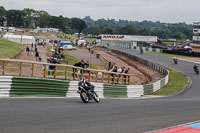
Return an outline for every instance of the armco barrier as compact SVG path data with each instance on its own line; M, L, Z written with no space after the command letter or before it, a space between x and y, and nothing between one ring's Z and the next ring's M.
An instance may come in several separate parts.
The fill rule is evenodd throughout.
M77 93L78 87L78 81L58 80L54 79L38 78L24 77L0 76L0 97L20 97L29 96L56 97L79 97L79 94ZM101 99L102 98L128 98L139 97L143 95L149 94L158 90L168 83L169 79L169 72L162 66L158 64L140 58L120 51L112 50L114 49L108 49L119 54L126 56L135 60L147 66L148 66L157 71L164 74L165 76L164 78L156 82L151 84L141 85L118 85L112 84L96 83L92 82L92 83L95 87L96 92L97 92Z
M50 96L61 97L65 97L68 90L69 85L69 81L65 80L57 80L49 79L37 78L19 77L13 77L12 80L12 82L10 90L10 97L14 97L29 96L45 96L52 97Z
M75 98L80 97L78 93L77 94L78 86L78 81L56 80L57 79L36 78L26 77L22 77L0 76L0 97L30 97L64 97ZM144 85L121 85L97 83L91 82L95 86L95 90L101 98L129 98L140 97L143 95L151 93L158 90L159 89L167 83L168 78L166 75L166 77L152 84Z

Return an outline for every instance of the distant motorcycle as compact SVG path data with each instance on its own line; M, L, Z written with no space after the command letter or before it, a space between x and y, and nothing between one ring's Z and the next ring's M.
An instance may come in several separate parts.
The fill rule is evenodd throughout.
M176 65L178 62L176 57L174 57L173 60Z
M91 84L89 82L85 81L85 78L83 77L81 77L79 82L78 85L79 86L78 90L79 88L78 93L79 93L81 98L84 103L88 103L90 99L91 100L94 99L97 103L100 102L100 99L96 92L94 90L95 87Z
M194 65L193 67L193 71L194 70L196 74L199 74L199 69L197 65Z

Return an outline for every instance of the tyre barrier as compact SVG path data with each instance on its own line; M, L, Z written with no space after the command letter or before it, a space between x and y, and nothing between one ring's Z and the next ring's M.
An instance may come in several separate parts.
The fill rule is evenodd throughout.
M77 92L78 88L78 81L59 80L55 79L39 78L24 77L10 76L0 76L0 97L64 97L75 98L80 96ZM169 78L168 74L166 77L152 84L144 85L127 85L107 84L90 82L95 86L95 91L96 91L100 98L131 98L140 97L143 95L149 94L158 90L168 83Z

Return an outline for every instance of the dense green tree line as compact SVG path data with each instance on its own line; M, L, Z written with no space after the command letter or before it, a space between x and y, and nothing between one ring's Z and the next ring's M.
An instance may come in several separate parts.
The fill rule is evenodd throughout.
M66 33L81 32L87 27L86 22L79 18L69 18L61 16L57 17L58 16L53 16L49 15L46 11L36 11L32 9L26 8L22 10L13 10L15 9L10 10L6 10L4 7L0 6L0 25L3 26L5 25L6 26L31 28L35 28L39 26L39 27L44 28L46 27L51 28L58 28L62 31Z
M179 40L186 39L192 39L192 25L191 25L184 23L162 23L158 21L157 22L147 21L146 20L141 22L136 21L120 20L116 21L115 19L99 19L95 21L88 16L83 19L77 18L69 18L61 16L52 16L45 11L36 11L32 9L26 8L22 10L6 10L4 7L0 6L0 25L2 26L3 25L16 27L35 28L38 26L42 28L46 27L51 28L58 28L62 31L66 33L73 33L77 32L81 33L82 32L84 33L97 35L102 34L112 34L135 35L146 35L157 36L162 39L174 38Z
M115 19L103 19L93 20L88 16L83 19L87 24L88 26L88 28L84 30L86 32L92 34L97 34L101 33L110 34L115 34L134 35L146 35L157 36L160 38L165 39L174 38L179 40L186 39L192 39L193 31L192 32L193 26L185 23L162 23L158 21L157 22L147 21L146 20L141 22L136 21L120 20L116 21Z

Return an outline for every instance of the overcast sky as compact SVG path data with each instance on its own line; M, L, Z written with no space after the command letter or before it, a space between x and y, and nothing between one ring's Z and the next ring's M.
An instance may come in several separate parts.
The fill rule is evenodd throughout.
M137 21L141 21L146 20L166 22L172 23L177 22L185 22L190 24L194 22L200 21L200 0L0 0L0 5L7 9L7 10L12 9L19 9L21 10L25 8L31 8L37 10L42 10L47 11L50 15L54 15L56 16L61 15L65 17L74 17L83 18L86 16L91 16L91 18L96 20L102 18L113 18L117 20L119 19Z

